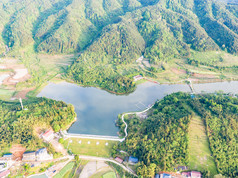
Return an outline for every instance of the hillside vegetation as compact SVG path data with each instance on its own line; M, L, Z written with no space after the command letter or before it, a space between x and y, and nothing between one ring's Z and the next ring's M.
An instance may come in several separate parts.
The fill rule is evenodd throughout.
M127 151L131 155L138 157L140 161L137 171L138 174L144 176L153 177L154 173L160 171L174 171L174 168L181 165L192 166L196 160L190 160L189 158L190 152L197 151L198 144L192 141L191 134L189 136L189 127L191 123L194 124L194 118L198 114L201 118L205 127L205 132L207 136L212 155L209 155L210 151L208 146L201 144L200 145L201 152L206 152L207 156L205 160L209 160L209 167L204 166L202 162L197 161L198 167L191 167L189 168L204 172L202 176L214 176L217 169L220 174L231 177L235 177L238 176L237 168L238 166L237 147L238 135L237 129L238 123L238 99L234 97L230 97L222 94L215 94L197 95L193 99L190 94L182 93L177 93L167 96L154 104L153 108L148 113L148 118L144 119L137 117L125 118L128 125L128 136L125 141L120 145L120 149ZM120 118L117 123L120 127L121 132L123 135L125 126ZM207 142L205 137L205 139L205 145ZM196 157L200 156L198 153ZM189 145L190 144L197 144L195 145Z
M72 105L68 105L63 102L44 98L31 98L31 99L23 101L25 110L22 110L20 103L0 101L0 146L0 150L4 150L4 148L8 148L14 144L21 144L28 148L33 150L38 147L42 146L43 142L36 133L36 129L44 127L47 128L51 127L57 132L61 129L67 129L74 120L76 116L74 109Z
M156 77L155 72L166 70L166 64L174 59L189 59L196 60L191 53L204 52L224 51L234 55L238 55L238 22L237 5L213 0L98 0L25 0L21 1L13 0L5 0L0 2L0 53L8 52L8 55L19 57L24 61L24 53L30 51L36 53L58 54L73 53L79 53L78 59L68 68L66 77L80 84L98 86L119 93L131 92L135 87L132 80L132 76L139 74L151 77ZM133 66L136 59L143 55L154 66L146 70ZM221 73L227 70L219 69Z

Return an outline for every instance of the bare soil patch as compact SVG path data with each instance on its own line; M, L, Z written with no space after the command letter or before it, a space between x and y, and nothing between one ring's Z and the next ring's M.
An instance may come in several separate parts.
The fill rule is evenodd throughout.
M186 71L181 69L173 68L171 68L171 71L176 74L186 74Z
M1 62L0 67L1 69L10 70L5 72L10 76L3 81L3 85L5 85L11 88L13 88L18 82L22 82L27 80L31 77L28 72L28 71L24 65L23 64L19 64L19 60L11 59L5 59Z
M191 76L198 78L202 78L211 79L217 78L217 76L215 75L207 74L203 74L195 73Z
M35 89L35 87L31 87L33 88L28 88L24 89L16 94L14 97L18 99L20 98L25 99L26 99L26 97L27 93Z
M23 154L26 150L26 148L19 144L15 144L17 145L14 145L11 147L10 152L13 154L14 158L12 159L17 160L21 160L23 156Z

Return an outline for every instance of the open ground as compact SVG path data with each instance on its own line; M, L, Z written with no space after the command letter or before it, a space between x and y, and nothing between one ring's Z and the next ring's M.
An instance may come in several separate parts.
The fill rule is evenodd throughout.
M189 128L189 168L193 170L204 171L204 170L208 170L212 176L216 175L217 173L216 165L215 164L214 159L210 150L208 139L206 133L204 124L201 118L197 115L195 115L192 119Z

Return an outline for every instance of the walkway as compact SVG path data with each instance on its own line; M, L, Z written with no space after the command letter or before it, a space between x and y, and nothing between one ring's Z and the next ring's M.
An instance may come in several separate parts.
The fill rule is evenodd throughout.
M67 139L68 138L85 138L90 139L103 140L118 141L122 142L124 140L122 139L117 136L109 136L97 135L81 134L71 134L66 132L68 131L61 131L61 133L63 136L63 137Z
M144 111L138 112L131 112L122 114L122 118L121 116L123 122L125 125L125 130L124 128L125 136L122 140L123 142L128 135L127 130L128 126L124 119L125 114L126 115L137 114L141 114L148 111L150 109L155 105L152 105L150 106L146 109Z
M189 83L189 87L191 88L192 94L195 94L195 91L193 86L192 81L191 79L188 79Z

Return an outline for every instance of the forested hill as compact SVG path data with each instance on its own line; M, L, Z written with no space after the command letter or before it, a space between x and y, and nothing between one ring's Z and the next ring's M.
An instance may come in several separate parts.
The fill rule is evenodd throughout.
M7 51L9 55L20 57L24 60L21 56L24 52L29 51L37 53L62 54L69 53L79 53L79 58L68 68L67 77L78 83L85 85L94 85L119 93L132 92L135 86L132 80L132 76L140 74L140 70L131 70L131 67L126 65L135 63L136 59L143 55L152 64L160 65L173 59L186 59L191 57L194 52L223 51L237 55L238 51L238 6L233 4L223 2L216 0L104 0L4 0L0 2L0 53ZM154 75L146 71L150 77ZM166 67L161 67L162 71Z
M76 114L72 105L68 105L61 101L55 101L50 99L42 98L31 98L27 100L23 100L25 110L22 110L21 106L19 102L7 102L0 100L0 157L6 148L10 148L14 144L21 144L31 150L35 150L35 148L39 148L43 146L43 141L39 138L38 131L51 127L57 132L61 129L67 129L74 120L75 120Z
M129 62L143 53L148 57L154 60L183 55L188 55L190 48L201 51L222 49L237 54L238 50L238 21L237 17L236 6L223 4L216 0L176 0L172 1L168 0L64 0L4 0L0 2L0 13L1 51L6 50L4 45L8 45L12 49L16 49L23 48L30 45L34 45L36 52L59 53L64 53L79 52L88 47L85 54L89 59L94 58L94 52L99 52L99 59L108 58L122 62L124 61Z
M147 177L153 177L155 172L164 171L175 171L174 168L183 165L189 166L189 169L203 171L203 177L213 177L217 172L227 177L238 177L238 159L237 154L238 132L238 98L220 94L215 94L197 95L194 97L186 93L174 93L155 103L152 109L147 114L148 116L145 120L136 116L126 117L125 120L128 125L128 136L124 142L120 144L120 150L125 150L131 155L138 157L140 161L140 165L137 170L137 174ZM120 118L117 123L120 127L122 133L124 133L125 125ZM191 126L191 122L197 117L201 117L201 123ZM201 138L202 130L197 131L196 128L201 126L202 124L205 131L203 138ZM204 149L203 145L200 140L207 140L208 137L209 143L204 144L208 147ZM194 131L198 133L194 141L191 135ZM196 154L192 158L194 151ZM210 163L215 161L215 165ZM208 151L210 146L211 152ZM197 153L196 149L200 150Z

